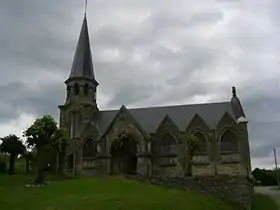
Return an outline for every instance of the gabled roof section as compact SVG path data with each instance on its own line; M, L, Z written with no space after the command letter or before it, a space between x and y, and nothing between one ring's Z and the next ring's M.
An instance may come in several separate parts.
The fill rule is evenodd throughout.
M190 121L188 125L187 124L186 129L192 132L192 131L197 129L201 129L205 131L208 131L209 130L209 126L208 125L201 116L197 113L195 113L193 117Z
M88 31L87 18L85 14L79 37L78 42L75 53L70 74L69 79L76 78L87 78L95 81L94 69L93 68L92 57L90 45L89 35Z
M193 118L196 113L202 118L206 125L210 128L216 128L220 120L226 112L234 119L234 114L232 109L231 102L223 102L219 103L194 104L186 105L182 105L159 107L138 108L134 109L127 109L131 115L141 126L145 130L147 134L154 133L161 123L164 118L168 115L168 117L172 119L173 123L178 126L179 130L184 131ZM119 110L109 110L105 111L99 111L93 119L98 124L101 131L103 133L105 132L113 118L115 117Z
M107 133L111 128L114 124L116 120L129 121L140 131L143 136L143 137L147 137L147 133L146 132L135 118L131 115L130 110L129 110L123 105L122 104L121 108L110 113L111 115L111 119L109 118L104 122L106 123L103 128L103 126L101 126L102 134L103 135ZM102 117L102 113L101 116L99 111L97 114L97 117L92 120L95 121L100 124L100 122L104 119L100 118L98 120L98 117ZM103 116L104 118L104 115Z

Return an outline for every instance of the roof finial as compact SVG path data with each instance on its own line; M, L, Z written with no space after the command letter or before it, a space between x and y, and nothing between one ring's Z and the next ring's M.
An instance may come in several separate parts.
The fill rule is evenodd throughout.
M232 90L232 97L237 97L236 90L236 89L233 85Z
M87 13L87 0L85 0L85 16Z

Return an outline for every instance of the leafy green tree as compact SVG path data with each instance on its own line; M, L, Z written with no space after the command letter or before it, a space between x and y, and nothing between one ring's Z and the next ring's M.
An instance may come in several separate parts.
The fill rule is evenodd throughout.
M2 143L0 146L1 151L5 153L9 153L10 156L9 161L9 171L8 169L9 174L14 174L15 162L16 159L19 154L24 154L24 153L26 149L20 138L15 135L11 134L11 135L1 138L2 142Z
M41 118L36 119L36 121L28 128L24 132L24 136L27 137L27 142L28 146L33 147L37 152L35 158L37 170L37 175L35 180L35 184L43 184L44 182L44 170L48 164L49 154L51 154L52 149L52 139L55 134L57 130L57 124L53 118L49 115L46 115Z
M278 184L278 175L279 171L275 170L271 170L255 168L252 172L252 174L255 180L257 180L261 185L266 186L273 186Z
M184 160L185 175L187 176L191 176L192 174L192 169L191 171L192 165L192 161L194 156L199 148L199 139L193 134L189 134L191 135L184 136L183 141L184 139L185 147L185 151L186 151Z
M52 145L55 150L56 156L56 173L62 174L63 173L65 156L66 154L66 149L68 144L68 140L67 131L64 129L57 129L52 138Z

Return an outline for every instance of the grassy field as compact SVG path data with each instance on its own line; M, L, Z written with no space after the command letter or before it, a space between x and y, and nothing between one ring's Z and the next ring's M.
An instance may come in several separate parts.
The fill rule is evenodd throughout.
M148 185L133 181L110 177L77 179L52 182L48 185L42 188L27 188L23 185L30 182L33 177L20 175L9 176L7 175L0 175L0 209L19 210L72 210L77 209L86 210L90 209L99 210L163 210L181 210L185 209L204 210L228 210L233 209L220 200L210 197L200 195L193 192L186 192L158 187Z
M201 195L194 192L187 192L152 186L138 182L115 177L84 178L68 180L58 181L53 180L46 186L42 188L28 188L24 185L31 182L34 177L30 175L16 175L12 176L4 175L0 175L0 209L7 210L72 210L76 209L87 210L91 209L98 210L111 210L115 209L120 210L171 210L181 210L185 209L200 210L234 210L225 203L215 198ZM265 196L256 193L254 199L253 206L253 210L277 210L278 208L272 200Z
M276 203L270 198L261 194L257 193L254 196L252 208L252 210L279 210L279 209Z

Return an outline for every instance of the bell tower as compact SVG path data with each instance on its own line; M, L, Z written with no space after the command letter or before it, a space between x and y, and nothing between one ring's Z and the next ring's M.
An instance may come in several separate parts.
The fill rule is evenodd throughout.
M85 122L90 119L91 115L99 111L96 102L96 91L99 84L95 78L91 52L89 35L88 31L87 18L85 14L76 49L74 57L70 74L68 78L65 82L67 95L64 105L59 105L60 111L60 127L64 128L69 129L70 138L74 138L79 136L81 125Z

